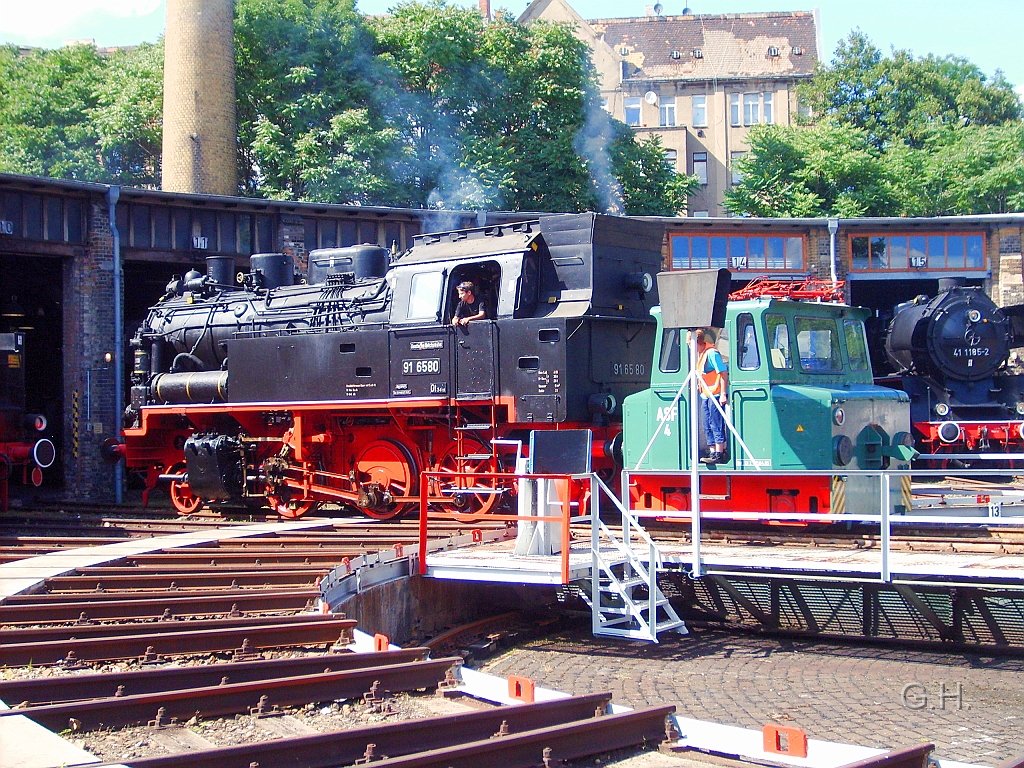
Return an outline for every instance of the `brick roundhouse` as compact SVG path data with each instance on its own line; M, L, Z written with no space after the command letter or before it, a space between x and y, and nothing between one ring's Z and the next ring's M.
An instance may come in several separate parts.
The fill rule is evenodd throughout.
M110 186L0 174L0 332L25 329L28 408L47 415L59 462L47 472L44 490L72 501L108 501L115 498L115 471L100 458L100 444L117 434L119 419L115 413L115 238L110 222ZM849 301L877 310L876 332L881 329L896 304L922 294L935 294L939 277L958 276L983 287L1000 307L1024 302L1021 248L1024 214L915 219L867 219L832 221L817 219L660 218L666 233L663 249L665 269L730 268L737 287L758 275L846 279ZM230 255L238 272L246 270L251 253L280 252L291 254L302 271L310 249L372 242L400 252L411 245L414 234L529 218L531 214L450 212L301 203L119 188L114 211L123 276L123 380L127 383L131 362L127 343L172 276L193 269L205 270L205 256Z

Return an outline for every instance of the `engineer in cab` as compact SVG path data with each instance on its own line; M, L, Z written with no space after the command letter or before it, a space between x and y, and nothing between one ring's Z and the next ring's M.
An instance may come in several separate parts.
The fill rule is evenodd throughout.
M459 300L452 319L452 326L465 326L472 321L486 319L486 309L482 298L475 295L475 284L466 280L457 286Z

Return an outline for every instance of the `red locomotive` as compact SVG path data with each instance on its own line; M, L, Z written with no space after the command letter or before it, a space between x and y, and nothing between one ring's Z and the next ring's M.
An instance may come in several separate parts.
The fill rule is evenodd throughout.
M49 439L40 435L47 429L47 420L44 415L27 413L25 406L25 383L24 334L20 332L0 333L0 353L2 360L0 367L0 512L6 512L9 504L8 492L10 480L17 479L26 484L30 482L38 488L43 482L43 470L51 466L56 456L54 445Z

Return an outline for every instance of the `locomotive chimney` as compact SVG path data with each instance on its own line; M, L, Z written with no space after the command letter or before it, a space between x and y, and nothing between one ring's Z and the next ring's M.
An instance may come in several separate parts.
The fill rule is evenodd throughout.
M939 278L938 283L938 289L940 293L956 288L963 287L966 283L966 279L963 277L956 276L958 277L949 277Z
M233 0L168 0L166 16L162 159L162 190L200 194L237 195L237 180Z

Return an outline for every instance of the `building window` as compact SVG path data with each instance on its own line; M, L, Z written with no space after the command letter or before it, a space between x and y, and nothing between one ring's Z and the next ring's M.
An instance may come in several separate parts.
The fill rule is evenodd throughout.
M45 200L46 222L45 235L45 239L53 241L65 241L63 210L63 203L61 198L48 196Z
M131 236L127 238L128 232L120 232L122 238L129 241L133 247L148 249L152 247L152 240L150 210L149 206L134 204L130 206Z
M673 269L692 269L727 268L736 271L766 272L804 271L804 241L803 237L781 236L742 235L717 236L670 235L670 248Z
M334 220L320 220L318 224L320 248L334 248L338 246L337 231L337 222Z
M703 94L692 96L692 125L695 127L707 127L707 96Z
M735 151L730 153L731 184L736 185L742 183L742 174L737 167L737 162L747 155L745 151Z
M237 225L235 213L221 212L218 214L219 248L219 252L233 254L237 252Z
M641 119L641 97L626 97L624 100L624 120L627 125L632 126L639 126Z
M738 93L732 93L730 96L730 125L735 126L741 126L740 97L742 96Z
M985 270L984 236L980 234L953 234L945 235L882 236L878 235L850 237L851 271L877 271L908 272L931 270L941 271L956 270Z
M708 185L708 156L706 152L698 152L692 154L692 172L698 179L701 185Z
M697 210L692 213L692 217L697 218L705 218L709 217L709 211L705 210Z
M754 93L743 94L743 125L750 126L760 122L760 94Z
M174 209L172 214L173 218L173 247L177 250L187 250L192 248L192 233L190 211L183 209Z
M770 92L766 92L762 94L763 110L762 108L763 116L763 122L769 124L774 123L773 114L773 94Z
M608 97L602 97L600 103L601 108L610 114L611 110Z
M660 126L669 127L676 125L676 101L675 97L662 97L660 101L659 114Z
M171 250L172 244L171 209L161 206L153 208L152 212L154 239L154 247L163 250Z
M678 158L678 151L674 149L665 149L665 160L672 165L673 169L675 168Z

